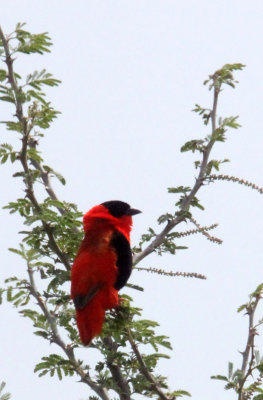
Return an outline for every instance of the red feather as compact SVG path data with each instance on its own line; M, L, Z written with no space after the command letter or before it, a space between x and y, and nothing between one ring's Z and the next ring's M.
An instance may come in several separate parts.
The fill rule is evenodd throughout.
M101 205L92 208L89 212L84 215L84 224L85 236L72 267L71 278L71 297L74 301L76 308L77 325L82 343L86 345L91 341L93 337L100 334L105 317L105 310L115 308L119 304L118 292L114 287L117 278L118 270L116 265L117 255L114 249L111 245L111 238L115 231L122 233L130 242L130 232L132 224L132 219L130 215L125 215L117 218L110 214L107 208Z

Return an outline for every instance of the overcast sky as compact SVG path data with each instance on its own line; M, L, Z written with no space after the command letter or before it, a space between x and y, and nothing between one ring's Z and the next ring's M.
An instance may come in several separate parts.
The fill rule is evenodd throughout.
M219 159L230 158L232 163L222 166L222 172L248 179L262 186L262 129L263 123L262 100L262 71L263 3L259 0L197 0L180 1L172 0L143 0L65 1L1 0L0 22L6 33L11 32L17 22L27 22L29 30L36 33L48 31L54 44L51 54L43 56L21 56L16 64L17 72L26 74L45 67L63 82L61 86L49 91L49 97L62 114L40 143L46 163L62 173L68 181L66 187L53 183L60 198L77 204L84 213L92 206L107 200L118 199L126 201L144 212L134 218L133 246L150 225L159 230L156 220L160 214L173 211L176 197L167 193L166 187L193 184L196 174L193 165L196 155L180 152L180 147L188 140L205 136L208 132L192 109L195 102L211 108L212 96L202 84L206 76L227 63L243 62L247 68L236 75L240 82L235 90L227 89L220 96L218 114L223 116L240 115L241 130L229 132L227 142L216 146L212 157ZM173 346L170 361L161 362L161 372L169 377L171 388L189 390L195 400L226 400L236 398L233 392L225 392L222 383L210 380L210 375L227 373L227 361L233 361L237 369L241 364L240 351L244 350L247 332L247 319L235 311L262 280L262 197L259 193L236 184L218 182L202 188L199 198L207 210L194 212L194 216L201 224L208 225L215 222L220 224L214 234L225 240L221 246L209 242L203 237L182 238L177 245L188 245L190 249L179 252L176 256L149 256L140 266L164 267L168 270L198 272L207 275L207 281L155 276L141 272L134 273L130 281L146 287L143 293L125 289L134 299L136 306L144 308L144 318L156 320L160 323L159 333L170 335ZM60 397L66 400L86 399L89 394L86 385L75 383L75 379L39 378L33 372L34 366L44 356L57 351L56 347L33 335L30 320L24 320L8 303L1 306L1 349L0 380L6 381L13 400L43 400ZM22 274L25 266L17 256L8 252L7 247L17 247L22 222L1 209L1 282L6 276ZM1 169L1 206L23 195L21 183L11 178L13 169L6 163ZM7 120L15 111L0 104L0 120ZM7 142L10 136L0 127L1 142ZM85 349L82 356L88 363L91 356ZM263 340L258 338L257 343L262 351ZM179 230L190 229L184 223Z

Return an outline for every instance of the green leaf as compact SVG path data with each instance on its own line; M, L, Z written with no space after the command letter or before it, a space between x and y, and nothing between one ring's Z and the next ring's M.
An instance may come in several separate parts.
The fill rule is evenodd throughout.
M262 294L263 290L263 283L261 283L261 284L257 286L256 290L252 293L251 294L250 296L252 297L256 297L261 294Z
M198 140L192 140L185 143L181 148L181 152L193 151L192 152L194 153L196 151L203 152L205 148L204 144L204 140L200 140L202 139Z
M133 284L129 283L125 283L127 284L125 286L136 290L139 291L144 291L144 288L138 285Z
M60 368L58 366L57 371L57 373L59 380L62 380L62 373Z
M247 309L247 304L244 304L240 306L237 310L237 312L241 312L242 310Z
M161 224L165 222L168 222L174 219L174 216L172 214L168 213L165 214L160 216L157 221L160 225Z
M211 109L203 108L200 105L196 104L195 103L195 107L192 111L197 113L201 116L204 121L203 121L205 125L208 125L209 119L210 119L212 110Z
M7 296L7 301L10 302L12 301L12 292L13 288L12 287L8 287L7 292L6 290Z
M196 207L197 207L202 210L206 209L199 203L199 201L197 197L194 197L191 201L191 206Z
M216 376L211 376L211 380L212 379L220 380L228 382L228 378L226 376L220 375L214 375Z
M233 363L231 362L229 362L228 367L228 378L231 379L233 374Z
M219 171L220 167L221 164L226 162L230 162L229 161L228 159L223 159L225 160L210 160L207 165L206 170L206 175L210 175L213 168L217 171Z
M45 97L45 93L40 92L37 92L33 90L28 90L26 93L26 95L27 101L31 101L31 99L32 97L40 101L43 105L47 105L47 103L44 97ZM33 123L35 126L36 122L36 121L34 121Z
M39 152L34 148L29 148L27 151L28 158L29 158L38 162L39 163L41 163L43 160L39 154Z
M168 395L171 395L171 398L173 398L185 396L191 397L191 394L188 392L184 390L178 390L174 391L170 394ZM168 397L170 398L170 396Z
M169 187L168 189L168 193L184 193L184 194L191 191L191 189L192 188L183 186L179 186L174 188L173 187Z
M10 152L10 158L12 163L14 163L16 161L17 153L16 152L12 152L11 154Z
M7 79L7 74L6 70L0 69L0 82L2 82Z
M42 71L38 72L39 71L34 71L33 73L28 75L26 79L26 85L29 85L35 89L40 90L42 85L45 85L53 87L54 86L58 86L61 82L60 80L53 78L52 79L52 74L48 73L44 68Z
M225 142L225 129L221 127L220 127L216 129L215 129L212 134L211 139L212 140L214 141Z
M25 259L25 254L23 250L24 249L20 250L13 248L8 248L9 251L21 256L22 257Z
M61 183L63 185L67 184L66 183L66 181L64 177L59 173L53 170L52 172Z
M59 181L64 185L66 184L66 181L64 177L59 173L55 171L50 167L46 165L43 165L44 170L52 175L56 176Z
M7 161L8 157L8 154L4 154L1 159L1 164L3 164Z
M263 373L263 363L260 364L255 367L261 372L259 373Z
M39 34L31 34L31 33L20 28L19 28L15 30L16 34L16 37L19 42L19 44L15 50L19 52L27 54L36 53L42 54L45 52L50 52L49 48L52 44L49 37L46 32Z
M13 104L15 104L15 100L14 97L8 96L0 96L0 100L7 102L9 102Z
M237 129L242 126L235 121L239 118L239 116L231 117L233 116L226 118L225 118L222 123L222 126L226 126L234 129Z
M263 400L263 394L260 394L255 396L254 395L253 400Z

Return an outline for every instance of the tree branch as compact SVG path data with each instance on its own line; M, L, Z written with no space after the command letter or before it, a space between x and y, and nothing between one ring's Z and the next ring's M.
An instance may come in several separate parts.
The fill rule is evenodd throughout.
M29 276L30 287L29 285L29 290L31 294L36 300L50 326L52 333L52 337L51 341L56 344L62 349L69 359L78 375L81 377L81 381L89 385L91 389L95 391L103 400L110 400L107 390L99 385L94 381L90 377L80 366L76 359L74 353L74 349L70 345L66 345L59 334L55 316L52 315L46 304L41 297L36 287L34 279L34 273L32 269L28 263L27 271Z
M245 400L243 388L248 377L252 374L255 355L254 350L254 340L256 333L257 335L256 329L254 325L254 317L257 306L262 295L258 294L253 302L247 306L247 311L249 318L249 325L247 342L245 350L241 353L243 357L242 365L241 370L243 378L240 383L238 393L239 391L239 395L238 400ZM249 354L250 356L250 363L249 360Z
M15 100L16 104L16 115L18 119L21 123L23 127L23 131L22 146L20 154L20 160L24 170L25 174L25 183L27 187L26 194L29 199L34 207L35 211L39 214L41 214L41 208L35 196L33 188L33 183L32 179L28 165L27 150L29 141L29 136L31 128L29 128L27 120L23 114L23 107L22 102L20 99L20 89L17 84L13 68L13 60L11 56L9 48L8 41L3 32L0 25L0 35L3 45L6 57L5 61L7 65L8 71L8 80L14 93ZM42 224L45 231L49 239L49 243L51 248L57 255L60 260L64 265L68 271L71 269L70 263L69 263L67 255L62 252L59 248L54 237L52 230L48 223L42 220Z
M200 188L203 184L203 181L206 175L206 171L210 154L213 146L215 142L211 134L211 138L206 147L203 151L203 158L200 167L198 176L194 185L188 195L186 195L184 200L180 206L180 215L172 220L168 221L166 226L144 250L138 253L133 256L133 265L135 265L139 262L144 258L153 252L162 243L166 236L174 227L186 219L183 214L189 210L191 202ZM210 116L211 118L212 130L212 134L216 129L216 116L217 110L218 100L221 84L218 88L218 85L214 85L213 106ZM215 84L216 77L214 75L213 79Z
M165 394L159 385L155 380L153 376L152 376L144 362L144 361L139 351L137 346L132 337L132 336L131 332L129 328L127 328L128 339L134 353L139 364L139 368L141 372L151 385L152 390L158 395L161 400L172 400L167 396Z
M9 39L6 38L0 25L0 37L2 41L5 53L5 60L8 70L8 79L14 94L16 110L16 116L21 123L23 128L22 146L19 158L23 167L25 173L26 195L31 202L36 213L41 214L42 211L34 192L32 177L28 166L27 147L33 147L29 135L32 128L28 124L28 122L23 113L23 104L20 98L20 89L17 84L13 68L13 60L11 56L8 43ZM52 342L56 343L65 353L72 364L75 370L81 378L81 381L85 383L100 396L102 400L110 400L107 390L99 385L94 381L90 377L80 366L75 357L73 348L69 345L66 345L59 334L55 316L52 315L46 304L41 297L36 287L32 268L28 265L27 271L29 276L29 290L31 294L36 300L46 319L50 326L52 334ZM52 229L43 219L42 222L43 227L49 239L49 244L51 248L65 266L67 270L71 269L67 256L61 251L55 240ZM44 171L41 165L36 163L30 158L31 162L36 169L40 171L40 175L45 185L46 190L52 199L56 200L57 198L52 188L48 175ZM62 215L66 210L59 209Z
M11 56L8 43L10 39L6 38L0 24L0 37L2 41L6 57L5 62L7 64L8 72L8 80L10 84L15 95L16 107L16 115L20 122L26 122L23 115L22 103L19 97L19 88L18 88L15 76L13 69L13 61L14 61Z
M105 346L110 352L110 354L107 354L107 365L118 388L117 392L119 395L121 400L130 400L131 398L131 393L130 388L128 383L125 379L118 364L115 361L115 356L117 352L117 347L116 343L114 343L111 337L106 337L102 339L102 340Z

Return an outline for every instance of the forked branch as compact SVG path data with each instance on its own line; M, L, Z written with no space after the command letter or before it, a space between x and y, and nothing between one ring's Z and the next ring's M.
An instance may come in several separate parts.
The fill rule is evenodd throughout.
M133 260L133 264L135 265L151 253L162 244L167 234L172 230L180 223L185 220L185 213L190 209L190 205L196 194L199 190L203 184L206 173L209 157L215 141L212 134L210 139L202 154L202 161L200 167L198 176L195 183L192 188L189 194L185 196L185 197L180 206L180 210L179 214L173 219L168 221L165 227L145 249L138 253L134 255ZM213 107L210 115L212 128L212 133L216 130L217 126L216 121L217 109L219 92L220 92L221 85L215 84L216 77L214 77Z

